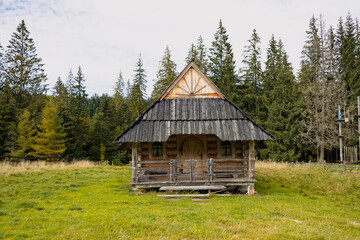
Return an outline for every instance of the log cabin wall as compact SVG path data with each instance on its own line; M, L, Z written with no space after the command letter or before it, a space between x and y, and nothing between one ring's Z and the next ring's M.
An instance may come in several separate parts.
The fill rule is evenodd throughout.
M230 141L231 147L231 155L223 156L221 152L221 140L217 136L213 135L180 135L176 136L171 136L166 142L162 142L163 148L162 152L163 152L162 156L153 156L153 143L146 142L140 144L141 157L141 161L156 160L161 160L180 159L183 154L182 149L182 145L186 139L191 137L198 138L203 146L207 150L202 152L202 159L210 158L217 159L230 159L228 158L244 159L248 158L249 152L249 145L248 141Z
M222 150L222 141L215 135L178 135L172 136L165 142L162 142L162 156L154 156L154 151L153 147L155 143L150 142L140 143L140 158L137 167L140 168L170 168L170 160L177 159L177 164L179 169L185 166L184 173L188 173L189 162L181 160L198 159L204 159L206 161L196 162L195 166L207 166L207 160L212 159L223 159L228 161L220 161L214 162L214 167L223 167L227 166L232 167L236 166L243 167L248 166L249 162L249 141L226 141L227 146L231 145L231 152L228 151L228 155L223 155ZM196 173L206 173L206 167L202 168L196 169ZM218 170L218 174L223 174L231 169L223 168ZM248 174L240 174L238 177L247 178ZM241 159L244 161L231 161L231 159ZM162 171L156 171L152 174L157 174L162 173ZM190 155L195 151L196 155ZM149 163L154 160L157 163ZM198 145L197 149L192 146ZM151 172L145 171L149 174Z
M167 141L166 144L166 154L168 159L176 159L177 157L178 152L177 149L177 137L175 136L170 136Z

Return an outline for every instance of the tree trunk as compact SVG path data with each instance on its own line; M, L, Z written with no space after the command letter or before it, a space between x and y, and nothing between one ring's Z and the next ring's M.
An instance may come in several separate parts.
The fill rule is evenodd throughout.
M318 160L319 163L324 163L325 148L324 145L321 145L320 148L320 156Z

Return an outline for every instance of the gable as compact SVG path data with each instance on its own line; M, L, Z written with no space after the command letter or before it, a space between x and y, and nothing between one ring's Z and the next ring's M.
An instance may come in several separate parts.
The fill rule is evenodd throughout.
M183 98L219 98L224 99L223 95L220 91L201 71L192 61L177 78L173 82L160 98L160 100L166 99Z

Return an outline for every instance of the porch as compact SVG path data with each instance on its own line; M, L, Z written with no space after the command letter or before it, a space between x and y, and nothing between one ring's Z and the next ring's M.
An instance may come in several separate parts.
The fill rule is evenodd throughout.
M255 175L254 161L250 161L246 158L212 159L191 159L193 158L185 160L174 159L168 160L146 161L140 161L133 165L133 176L131 184L134 189L142 189L159 188L172 190L173 189L166 186L175 186L181 190L180 186L187 186L183 189L192 190L202 190L204 187L208 189L215 187L223 186L224 188L237 187L243 187L248 194L253 194L254 189Z

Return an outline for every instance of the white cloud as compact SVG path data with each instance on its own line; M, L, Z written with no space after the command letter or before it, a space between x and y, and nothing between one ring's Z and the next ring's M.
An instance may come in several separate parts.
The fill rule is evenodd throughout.
M180 1L158 0L152 1L140 0L130 1L66 0L60 1L52 0L6 1L0 2L0 42L5 46L21 20L24 19L38 49L38 53L43 59L49 79L48 83L53 86L59 75L64 81L71 67L75 73L79 64L81 65L86 78L87 91L91 94L96 93L100 94L106 92L111 94L120 69L126 79L132 78L134 66L141 51L144 62L144 66L147 71L149 85L153 84L158 66L166 45L172 50L173 58L178 65L178 71L182 70L189 45L202 35L208 48L221 18L229 33L238 68L241 64L243 48L247 43L253 28L257 29L262 41L263 60L265 60L266 47L272 34L282 38L295 69L299 66L301 50L306 37L305 33L310 18L314 13L317 17L321 12L329 25L336 25L338 17L345 16L349 10L354 17L360 15L360 4L355 1L325 1L305 0L279 1L259 0L250 1L240 0L216 0ZM148 91L150 95L151 85Z

